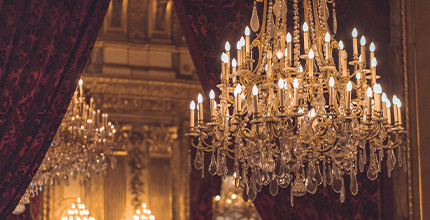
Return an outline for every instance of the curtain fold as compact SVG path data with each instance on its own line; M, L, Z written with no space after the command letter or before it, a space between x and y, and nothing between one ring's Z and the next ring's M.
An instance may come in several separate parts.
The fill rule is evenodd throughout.
M220 57L226 41L230 41L232 58L236 57L236 43L243 34L244 27L249 24L252 8L254 1L246 0L174 0L175 8L181 23L182 29L203 88L207 94L212 89L216 89L216 84L220 82L221 62ZM335 193L328 185L326 189L320 186L316 194L295 199L295 206L291 208L289 196L290 187L281 190L275 198L270 195L268 187L264 187L254 203L262 219L392 219L391 212L392 204L390 199L392 194L390 182L386 175L385 163L380 178L373 182L368 180L365 174L359 174L359 191L357 196L352 196L349 190L349 178L345 178L346 194L346 201L342 204L339 200L339 194ZM335 35L335 39L344 41L346 50L352 51L352 41L351 32L354 27L358 29L360 35L365 35L368 43L375 42L377 48L375 55L378 59L378 73L383 79L383 88L391 94L391 81L389 77L389 66L388 49L390 38L390 5L388 0L381 1L371 0L354 0L350 1L336 1L336 10L338 25L338 33ZM198 180L198 175L194 174L191 178L191 188L196 185L207 190L191 190L191 198L196 200L191 203L192 219L205 219L199 216L211 217L206 212L210 212L212 195L215 197L214 184L207 180ZM289 19L289 31L292 32L292 19ZM292 1L288 1L289 12L292 8ZM259 17L261 22L262 15L260 11ZM332 16L332 8L330 8L330 16ZM304 18L300 18L301 25ZM301 13L304 8L300 7ZM193 192L199 194L194 196ZM330 17L329 22L333 22Z
M15 0L13 1L0 1L0 132L0 206L0 219L5 219L13 211L38 168L57 130L66 111L76 87L78 80L84 69L97 36L109 4L109 0L67 0L63 1L45 0Z

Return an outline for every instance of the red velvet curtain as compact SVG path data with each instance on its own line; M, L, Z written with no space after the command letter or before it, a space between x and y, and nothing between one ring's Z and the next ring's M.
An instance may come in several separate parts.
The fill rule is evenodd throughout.
M221 62L220 57L226 41L230 42L232 48L232 57L235 57L235 47L238 40L243 34L244 27L249 25L253 1L249 0L173 0L192 57L203 88L207 94L211 89L216 89L216 84L220 82ZM267 188L263 188L254 203L263 219L391 219L391 184L385 175L373 182L369 181L364 174L359 174L359 194L354 197L347 190L345 203L341 204L339 200L339 194L334 193L330 186L326 188L319 187L316 195L307 195L302 198L295 198L295 207L290 206L289 194L290 188L280 191L276 197L272 197ZM338 25L338 32L335 38L344 41L347 50L352 52L352 42L351 31L356 26L360 36L365 34L368 44L373 41L377 47L375 55L378 59L378 73L383 78L382 87L391 94L391 83L388 72L389 68L388 61L388 48L390 41L390 5L388 0L350 0L348 1L336 1L336 9ZM207 173L204 180L199 179L198 173L194 170L191 179L191 219L211 219L210 211L212 203L211 198L216 195L219 188L214 182L220 183L219 179L209 176L213 181L208 180ZM346 188L349 189L349 179L345 178ZM292 8L292 1L288 1L290 12ZM259 16L261 24L262 15L260 12Z
M0 133L0 219L10 219L6 217L13 211L38 168L57 130L66 111L76 87L79 78L86 64L102 23L105 14L109 4L109 0L10 0L0 2Z

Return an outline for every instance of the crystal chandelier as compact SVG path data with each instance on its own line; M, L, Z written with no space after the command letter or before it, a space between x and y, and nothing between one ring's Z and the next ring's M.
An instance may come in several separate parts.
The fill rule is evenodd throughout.
M151 210L147 209L147 207L146 203L143 203L142 205L142 209L138 209L137 208L136 213L133 217L133 220L155 220L155 219L154 215L151 214Z
M349 176L351 194L356 195L358 191L356 175L367 167L367 175L370 180L375 180L382 169L382 162L385 157L389 177L396 162L406 170L405 136L406 132L402 126L401 101L394 95L392 104L377 82L376 60L374 56L375 44L370 45L370 59L367 59L365 36L361 37L359 48L357 40L358 34L357 29L352 30L353 44L353 52L349 63L343 42L334 40L337 29L334 1L316 0L302 0L305 15L302 30L299 29L299 0L293 0L294 27L287 27L287 0L278 0L274 3L269 0L257 0L254 4L250 26L257 36L251 41L249 28L245 27L245 38L241 38L237 45L237 59L230 60L230 43L225 44L226 52L222 54L222 70L221 83L217 86L220 91L219 104L215 100L215 91L210 91L210 121L203 121L203 97L199 93L197 108L197 123L195 123L195 101L190 102L190 132L185 135L190 136L190 144L197 149L194 166L204 174L204 152L210 152L209 174L225 177L227 173L226 158L231 158L234 162L234 172L238 173L235 179L235 186L243 188L252 201L263 186L270 185L270 193L275 197L280 187L285 188L291 184L291 205L294 205L294 197L301 197L307 193L314 194L319 186L331 186L335 192L339 193L341 203L345 200L345 177ZM257 2L263 2L263 21L260 27L257 11ZM329 12L328 7L330 3L333 10L333 29L329 28L328 20ZM188 169L191 170L191 156L189 155ZM333 55L338 55L337 63ZM367 60L371 61L369 66Z
M76 204L72 204L72 208L67 211L66 215L61 218L63 220L95 220L95 218L90 216L89 213L90 212L86 209L85 208L85 204L81 203L81 199L79 197L77 200L77 206Z
M29 199L34 197L38 192L42 191L44 184L60 184L62 179L67 186L69 183L69 177L75 178L79 174L86 180L92 177L101 174L105 174L108 164L114 167L115 163L113 155L114 138L116 131L112 123L108 121L108 115L96 110L93 98L90 98L89 104L87 104L83 93L83 81L79 80L79 85L65 115L54 139L37 172L21 200L22 203L29 204Z

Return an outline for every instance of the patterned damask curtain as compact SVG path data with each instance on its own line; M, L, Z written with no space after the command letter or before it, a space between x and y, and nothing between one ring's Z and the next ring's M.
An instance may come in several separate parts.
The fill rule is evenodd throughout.
M100 28L110 0L14 0L12 1L0 1L0 162L0 219L11 219L10 215L15 208L37 170L57 130L66 111L77 85L78 80L84 69Z

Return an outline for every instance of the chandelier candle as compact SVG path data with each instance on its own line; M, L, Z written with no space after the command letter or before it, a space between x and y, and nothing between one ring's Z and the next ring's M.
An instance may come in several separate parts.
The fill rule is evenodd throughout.
M229 68L230 70L229 65L229 59L228 54L224 53L223 53L221 58L223 67L222 70L224 71L223 74L225 77L225 79L228 83L229 81Z
M362 36L360 40L361 48L361 59L363 67L366 67L366 49L365 44L366 46L366 40L364 36Z
M330 34L327 32L325 36L325 46L326 60L329 60L331 57L330 42Z
M352 85L351 81L348 81L346 88L345 102L345 106L347 110L350 110L351 108L351 97Z
M234 60L226 54L222 56L224 70L221 82L217 87L219 91L210 91L210 120L203 124L203 98L199 96L197 125L186 134L190 139L190 146L196 148L199 156L195 157L194 164L204 174L205 170L201 162L203 155L208 151L210 158L209 174L227 177L226 159L234 160L233 171L237 173L235 187L241 187L251 201L255 199L261 187L270 185L270 194L274 196L281 190L290 186L292 206L296 197L304 197L307 193L315 194L318 188L329 186L340 195L340 201L344 203L346 185L354 196L358 194L357 172L362 172L366 166L368 178L372 181L376 179L381 171L380 167L387 167L389 176L393 169L398 155L406 155L405 138L406 130L402 127L400 101L395 95L393 101L395 112L390 112L391 103L382 89L376 71L376 60L374 56L374 43L370 44L370 62L368 58L365 37L361 37L359 46L357 42L357 29L352 30L353 44L349 61L344 42L339 41L338 48L334 34L336 29L329 26L337 21L326 16L325 8L331 8L335 17L334 1L311 0L295 1L295 8L302 8L296 4L303 2L307 15L313 15L308 23L300 23L299 18L304 17L301 10L294 10L295 14L291 17L293 26L287 27L286 10L281 10L285 5L285 1L254 1L254 4L264 4L260 8L265 19L258 19L254 8L250 26L245 28L245 35L236 45L238 53ZM377 155L386 155L384 161L375 157L366 158L363 154L364 147ZM339 50L339 65L333 62L333 49ZM220 94L220 109L216 108L215 93ZM337 173L328 181L327 174ZM233 80L223 80L230 74ZM243 35L243 29L239 27L238 33ZM395 121L391 122L391 114L395 115ZM257 32L252 34L255 38L251 38L250 30ZM357 77L357 83L350 78ZM294 31L293 36L286 31ZM250 59L253 53L256 60ZM366 61L373 65L366 66ZM394 154L396 148L400 153ZM386 161L387 166L380 165ZM366 79L368 72L370 80ZM213 172L215 166L218 172Z
M290 33L288 32L286 37L287 45L287 53L285 53L287 57L288 61L290 61L291 63L292 57L292 48L291 44L292 38Z
M374 100L375 104L374 102L375 111L378 113L382 112L381 111L381 99L382 89L380 85L381 84L375 83L373 88L374 94Z
M195 110L196 106L194 101L191 101L190 106L190 127L193 128L194 128L194 122Z
M308 58L309 66L308 65L309 71L308 69L309 73L309 76L312 80L313 76L313 65L314 57L314 53L312 49L309 50Z
M358 56L357 40L358 33L356 28L354 28L352 32L353 40L353 51L354 57Z
M373 42L372 42L370 45L370 49L369 47L370 51L370 60L369 58L370 62L373 60L374 57L375 45Z
M309 47L309 38L308 29L308 25L305 21L304 23L303 26L303 30L304 46L304 50L307 51L308 51Z
M245 39L246 45L245 49L246 53L249 53L250 51L250 30L248 26L245 29Z
M204 116L203 111L203 97L199 92L198 97L198 117L199 115L198 119L199 125L201 122L202 124L204 120L203 117L204 117L203 114Z
M376 71L377 61L375 57L374 57L371 62L371 85L373 86L376 82Z
M253 100L254 114L257 114L258 112L258 89L256 85L254 84L252 91L253 95Z
M226 62L227 64L227 73L231 67L230 64L230 59L231 61L230 56L230 43L227 41L225 45L225 48L226 52L225 52L227 56ZM228 76L227 79L229 79Z

